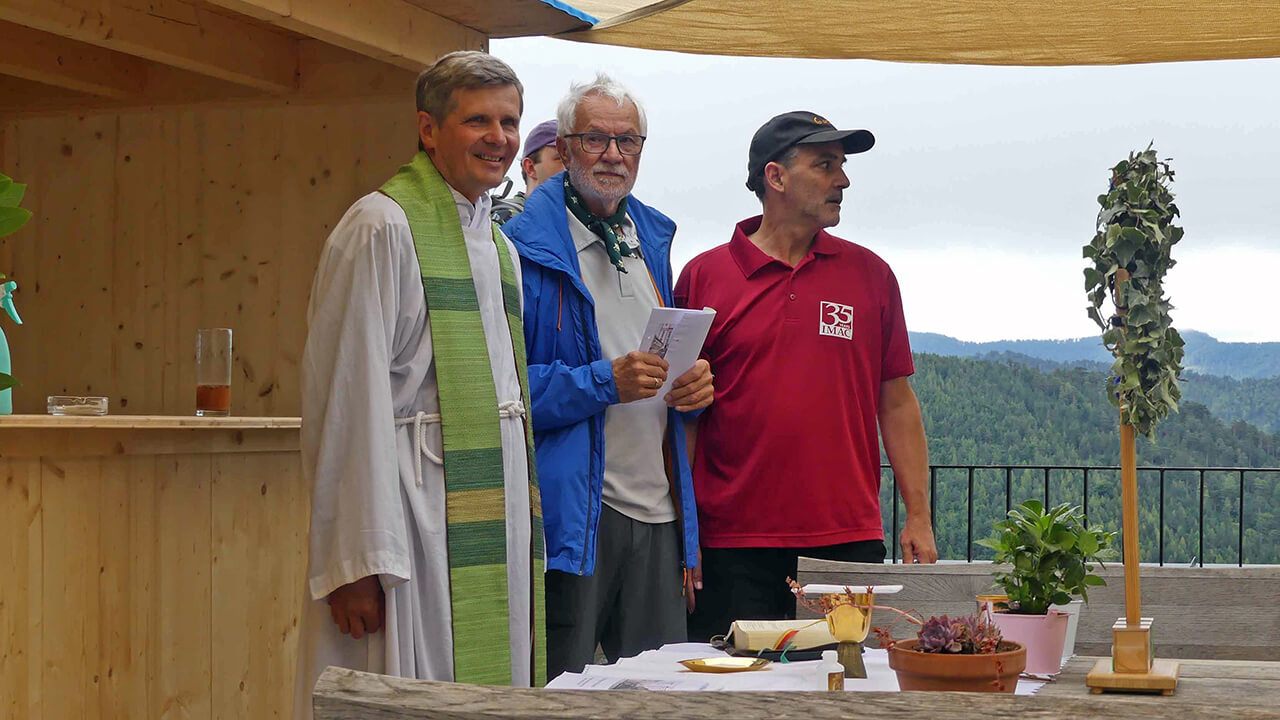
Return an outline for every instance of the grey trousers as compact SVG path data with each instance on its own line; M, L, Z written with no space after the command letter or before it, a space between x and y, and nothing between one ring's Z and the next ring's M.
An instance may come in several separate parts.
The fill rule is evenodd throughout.
M610 662L670 643L686 641L686 616L678 521L652 524L636 521L603 504L597 537L595 573L585 577L553 570L546 571L547 673L548 681L564 672L579 672L593 660L598 643Z

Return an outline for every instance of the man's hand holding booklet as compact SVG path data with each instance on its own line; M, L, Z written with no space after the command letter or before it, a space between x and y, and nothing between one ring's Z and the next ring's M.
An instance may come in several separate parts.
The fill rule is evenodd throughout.
M698 310L662 307L655 307L652 311L639 345L639 350L657 355L665 359L669 365L666 380L656 393L655 397L642 402L661 401L670 392L674 381L693 367L697 360L716 313L710 308Z

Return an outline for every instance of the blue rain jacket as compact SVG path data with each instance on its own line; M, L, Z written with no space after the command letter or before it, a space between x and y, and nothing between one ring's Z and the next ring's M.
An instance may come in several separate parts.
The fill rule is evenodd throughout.
M619 401L610 358L602 357L592 297L583 282L575 246L569 231L561 173L540 185L526 200L525 209L501 228L518 249L523 269L524 324L535 446L545 531L548 568L579 575L594 574L597 531L601 511L605 452L604 419L606 407ZM688 569L697 565L698 536L696 508L684 428L685 415L669 409L667 441L674 502L682 529L684 563ZM673 305L670 248L676 227L673 221L629 196L627 210L637 230L643 254L665 305Z

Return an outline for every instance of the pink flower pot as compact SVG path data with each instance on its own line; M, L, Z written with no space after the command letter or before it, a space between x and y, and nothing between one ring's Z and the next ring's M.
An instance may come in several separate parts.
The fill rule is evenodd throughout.
M1036 674L1056 674L1060 668L1069 615L1051 608L1046 615L1031 615L1006 612L997 612L992 614L993 621L1005 639L1023 645L1027 651L1025 672Z

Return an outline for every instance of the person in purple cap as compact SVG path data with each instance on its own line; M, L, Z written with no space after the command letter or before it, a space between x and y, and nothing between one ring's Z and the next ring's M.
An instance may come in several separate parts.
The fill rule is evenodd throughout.
M518 192L511 196L495 197L493 201L492 217L500 226L524 210L525 198L543 182L552 176L563 171L564 167L556 146L557 128L557 121L553 119L539 124L532 129L525 140L524 151L520 166L522 178L526 187L524 192Z

